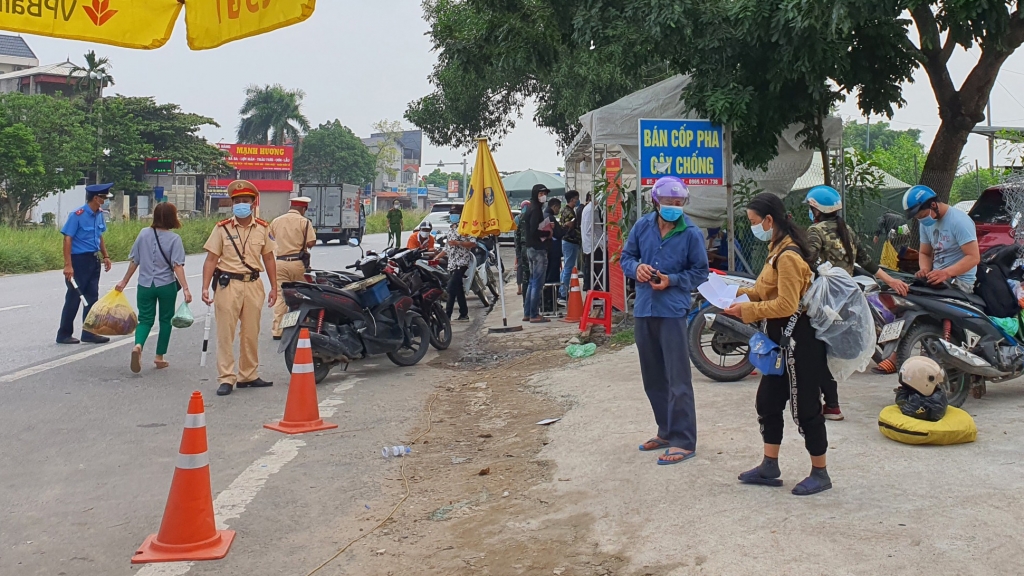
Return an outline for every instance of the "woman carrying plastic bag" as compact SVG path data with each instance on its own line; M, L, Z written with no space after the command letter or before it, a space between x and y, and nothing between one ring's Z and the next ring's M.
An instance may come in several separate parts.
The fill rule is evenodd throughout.
M843 290L849 289L856 293L849 296L864 302L863 310L869 322L868 326L858 325L864 340L871 340L866 362L859 356L860 360L844 362L837 358L831 346L829 355L829 365L832 372L823 382L821 387L825 402L824 417L830 420L840 420L844 418L839 405L838 386L834 375L839 372L840 379L845 379L854 372L866 369L873 351L875 331L872 318L860 288L852 279L855 265L859 265L902 295L906 295L908 288L905 283L892 277L872 261L867 251L863 250L839 213L842 208L841 196L833 187L823 185L814 187L808 192L804 202L809 205L809 216L812 223L808 230L810 253L807 260L812 263L828 263L834 268L833 272L845 271L850 283L837 280L831 284L835 298L842 298ZM809 293L804 301L812 303L819 296L813 286L811 292L816 292L814 296ZM814 317L818 310L807 310ZM843 325L832 327L837 332ZM850 343L861 342L853 338ZM851 331L846 337L854 337ZM857 351L864 352L858 346ZM822 328L815 326L820 332Z
M176 207L168 203L161 203L155 208L152 225L139 233L131 250L129 268L123 279L116 287L116 291L123 291L134 274L139 271L137 302L139 310L139 321L135 336L135 345L131 353L131 371L138 374L141 370L141 358L143 347L153 327L159 308L159 332L154 363L157 369L167 368L169 364L165 359L169 344L178 290L183 292L185 307L192 299L184 273L185 251L180 236L170 230L180 228Z

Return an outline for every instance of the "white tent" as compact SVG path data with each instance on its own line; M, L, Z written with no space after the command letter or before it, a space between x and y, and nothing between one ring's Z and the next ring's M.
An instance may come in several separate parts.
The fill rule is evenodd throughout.
M622 156L633 168L622 167L626 183L639 162L639 120L643 118L654 119L674 119L697 118L694 114L687 112L685 103L681 98L682 91L689 81L688 77L677 75L579 117L583 128L576 139L566 151L566 168L570 187L587 190L587 174L593 175L597 173L595 166L609 156ZM765 170L749 170L738 164L734 168L734 183L746 178L754 180L758 188L783 196L790 191L798 178L807 171L816 152L802 147L802 140L796 136L801 126L791 126L778 138L778 155ZM717 227L724 221L727 208L725 187L691 187L691 201L686 213L701 227ZM838 138L842 130L840 118L829 118L826 122L826 140L831 147L838 147Z

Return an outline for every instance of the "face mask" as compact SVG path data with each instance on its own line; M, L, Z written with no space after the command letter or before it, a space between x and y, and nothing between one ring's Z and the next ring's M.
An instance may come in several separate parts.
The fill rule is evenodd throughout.
M252 213L252 205L247 203L241 203L237 204L234 204L232 209L235 216L239 218L244 218L249 217Z
M659 213L663 220L667 222L677 222L683 215L683 208L676 206L660 206Z
M937 220L930 215L930 212L929 215L925 217L917 220L921 225L930 227L936 224Z
M449 216L449 220L452 224L456 224L460 222L460 215L456 214L452 214Z
M771 240L773 231L772 229L765 230L763 227L763 221L762 224L756 225L751 225L751 230L755 237L762 241L767 242Z
M429 237L429 233L425 231L420 231L419 233L419 237L424 240L428 238Z
M542 204L547 202L547 195L542 195L538 197L539 202L542 203Z
M809 209L808 214L811 223L812 221L812 224L815 220L815 216L813 210Z

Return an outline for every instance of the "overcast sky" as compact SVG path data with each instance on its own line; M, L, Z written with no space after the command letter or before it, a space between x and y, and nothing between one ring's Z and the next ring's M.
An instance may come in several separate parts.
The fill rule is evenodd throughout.
M418 0L333 0L319 2L315 14L305 23L207 51L193 52L186 47L184 21L179 22L171 42L156 51L139 51L73 41L27 36L28 42L44 65L70 58L81 63L83 53L92 48L111 58L116 92L133 96L154 95L159 102L177 102L186 110L214 117L222 126L203 132L212 142L232 142L245 85L275 83L306 91L305 112L313 126L336 118L362 136L368 136L373 122L384 118L400 121L409 102L431 92L427 79L437 58L425 34L428 28ZM500 171L534 169L553 171L562 164L553 136L534 125L530 109L494 156ZM1020 50L1006 62L992 95L994 125L1024 125L1024 51ZM918 71L918 81L904 90L909 105L895 114L893 128L921 128L924 143L929 146L939 123L935 102L923 71ZM960 51L952 58L951 71L958 85L976 61L978 50L971 53ZM461 151L439 149L425 142L424 163L461 161ZM986 139L973 135L964 154L968 160L987 164ZM860 115L852 98L839 111L847 119Z

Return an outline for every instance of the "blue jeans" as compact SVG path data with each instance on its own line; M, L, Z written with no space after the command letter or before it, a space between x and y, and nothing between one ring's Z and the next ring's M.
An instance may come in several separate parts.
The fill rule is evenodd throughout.
M526 303L525 316L532 318L536 318L540 316L540 306L543 295L543 289L548 263L548 253L546 249L540 249L528 248L527 253L529 259L531 272L527 298Z
M566 299L568 295L573 268L578 266L578 260L581 249L581 245L568 242L563 240L562 243L563 263L563 267L560 278L561 282L561 287L559 293L561 298Z

